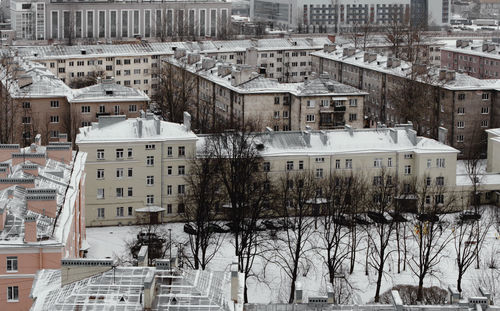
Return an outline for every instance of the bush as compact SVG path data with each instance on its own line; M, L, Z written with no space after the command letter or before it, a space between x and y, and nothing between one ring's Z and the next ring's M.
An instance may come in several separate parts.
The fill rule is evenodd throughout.
M392 304L392 299L391 290L397 290L399 293L402 300L405 305L413 305L417 304L417 295L418 287L411 285L396 285L392 289L385 292L380 296L380 303ZM427 305L439 305L446 304L448 296L448 292L441 288L434 286L432 287L424 287L423 289L424 299L423 303Z

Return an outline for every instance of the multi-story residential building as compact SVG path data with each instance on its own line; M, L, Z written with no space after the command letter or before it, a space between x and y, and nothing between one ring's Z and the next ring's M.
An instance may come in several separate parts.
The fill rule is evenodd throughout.
M253 21L261 21L270 22L278 26L295 29L302 32L348 31L354 27L365 24L380 25L380 26L396 22L402 23L409 22L431 28L441 28L449 24L450 10L450 0L360 0L356 1L340 0L333 1L319 0L304 0L298 1L280 0L276 1L266 0L251 0L250 5L250 16Z
M425 120L426 124L421 132L433 138L438 138L438 127L445 127L448 131L448 142L454 147L466 153L470 145L477 142L485 129L500 126L498 117L500 108L496 100L497 89L500 85L496 80L481 80L449 70L410 64L401 60L372 53L366 53L350 48L341 49L331 46L320 52L313 53L313 71L329 74L332 79L356 87L369 93L365 102L365 116L374 127L378 121L391 127L398 123L404 123L408 120L401 119L401 113L391 101L394 96L399 96L397 92L403 92L400 87L412 79L422 90L423 94L437 94L429 99L433 103L421 109L428 109ZM426 78L421 80L416 74L420 71Z
M12 27L16 32L17 38L28 40L52 40L65 42L84 41L117 41L137 38L152 39L161 39L177 37L188 38L220 37L227 33L230 21L231 7L231 2L214 0L208 1L189 0L185 1L106 1L94 0L80 1L72 0L64 1L42 0L33 1L15 0L10 0L10 11Z
M141 118L129 119L119 116L101 117L99 123L83 128L77 138L78 149L88 153L86 197L86 226L98 226L136 223L139 213L158 213L158 221L180 219L185 208L178 198L188 191L184 175L189 171L190 161L203 147L210 135L195 136L189 129L190 120L187 115L184 126L159 120L149 114ZM259 148L266 170L275 176L287 172L312 171L319 179L335 172L361 172L368 178L379 175L382 168L388 168L395 176L439 179L452 189L456 182L456 164L458 150L431 139L417 136L410 126L395 128L361 129L346 128L341 130L316 131L312 130L280 132L270 130L255 134L263 148Z
M79 127L87 125L96 120L99 115L108 114L124 114L130 117L138 117L140 109L146 109L149 102L149 97L139 90L117 84L110 80L98 80L98 84L80 89L71 89L60 79L43 66L37 63L14 58L14 65L4 68L8 78L2 80L3 89L7 91L2 94L4 102L13 104L5 117L12 121L12 130L9 136L12 142L29 145L36 134L41 134L43 142L59 139L59 133L68 133L70 138L74 138Z
M268 127L278 131L300 130L308 128L317 129L331 129L349 125L356 128L364 127L362 116L364 97L368 93L362 92L355 88L332 80L327 76L312 75L309 79L302 83L280 83L276 80L267 78L255 71L265 72L265 68L257 69L251 66L233 65L203 57L195 53L186 54L185 50L177 50L174 57L164 59L162 64L170 75L166 78L178 81L185 80L183 85L190 85L191 110L195 116L195 122L198 128L203 132L211 128L237 127L258 120L261 131Z
M135 119L128 119L124 116L101 116L98 123L82 128L76 139L79 150L88 153L86 168L87 177L86 198L87 226L123 225L136 223L141 213L161 213L161 220L169 219L183 211L182 203L179 203L179 196L185 193L186 187L184 177L188 170L189 160L195 155L197 137L190 129L190 117L186 115L186 121L184 125L161 121L150 113ZM156 207L149 209L144 207Z
M500 57L499 53L500 49L498 43L485 41L457 40L455 46L446 46L441 49L441 68L449 69L464 73L479 79L500 79Z
M24 149L14 144L0 144L0 292L1 310L10 311L30 310L31 304L30 291L36 272L41 269L56 269L61 267L61 258L80 258L88 248L85 232L85 176L84 169L86 153L72 151L71 144L63 141L41 147L39 136L36 143Z
M309 53L323 49L323 45L333 43L328 37L302 38L295 38L220 41L174 42L111 45L47 46L20 47L16 50L20 56L42 64L63 81L69 84L75 79L96 75L104 76L108 78L114 77L116 83L133 87L140 90L149 95L153 95L158 88L159 79L158 74L159 63L161 58L173 55L175 49L180 48L219 59L228 63L239 64L248 64L266 68L267 76L286 82L300 82L311 73L311 57Z

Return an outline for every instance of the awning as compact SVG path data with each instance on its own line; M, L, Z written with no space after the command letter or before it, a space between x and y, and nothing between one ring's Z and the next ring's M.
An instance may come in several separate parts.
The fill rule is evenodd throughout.
M332 97L332 100L337 101L346 101L349 99L346 97L334 97L336 96Z
M165 211L165 209L161 207L157 206L148 206L134 210L137 212L146 212L150 213L159 212Z

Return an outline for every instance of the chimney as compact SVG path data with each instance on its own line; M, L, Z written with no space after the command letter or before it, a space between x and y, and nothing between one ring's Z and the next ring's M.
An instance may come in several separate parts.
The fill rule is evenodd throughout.
M491 43L492 44L488 44L488 52L491 52L496 50L496 45Z
M443 127L439 127L438 130L438 138L439 142L440 142L444 144L448 144L448 131L447 129Z
M354 132L353 133L353 129L350 125L346 124L345 126L344 124L344 130L348 132L351 135L349 136L353 136Z
M144 310L151 310L154 298L155 298L156 284L156 279L153 270L149 270L144 280Z
M311 134L310 127L308 126L306 126L306 130L302 132L304 133L303 134L304 140L308 147L309 145L310 147L311 138Z
M390 128L389 131L389 133L394 143L397 144L398 142L398 133L396 129L392 128Z
M36 221L36 217L32 216L26 216L24 220L24 231L25 229L24 236L24 242L27 243L37 242L37 232Z
M302 284L298 281L296 281L295 284L295 299L294 303L298 304L302 304L303 300L303 293Z
M450 304L458 304L461 298L461 295L459 291L455 287L450 285L448 288L449 294L450 294L449 301Z
M32 189L27 189L26 198L27 209L36 213L41 214L48 217L55 218L57 211L57 194L55 189L30 188Z
M202 69L207 70L208 70L214 67L216 63L216 61L214 59L210 58L203 58L202 61Z
M348 48L346 47L347 48L343 48L343 52L342 56L344 57L348 56L349 52Z
M467 40L462 40L461 45L462 48L464 48L468 46L469 46L469 41Z
M161 121L158 117L154 119L156 134L159 135L161 134Z
M246 49L245 54L245 64L253 66L255 66L257 65L258 53L257 49L254 47L250 47Z
M462 45L462 40L456 40L456 48L463 46Z
M20 151L20 145L18 144L0 144L0 162L3 162L11 159L13 153L19 153Z
M220 64L222 65L218 65L217 69L218 71L217 73L219 77L224 77L231 73L232 69L232 66L228 64Z
M444 80L446 79L446 75L447 71L446 69L440 69L439 72L439 80Z
M397 67L401 66L401 60L397 58L393 58L392 65L393 68L397 68Z
M0 231L3 231L4 229L5 224L7 216L6 214L7 214L6 208L2 208L4 209L0 209Z
M186 129L186 131L191 131L191 116L188 112L184 112L183 114L184 120L183 118L183 123Z
M456 76L456 72L452 70L448 70L446 73L446 79L447 81L451 81L455 80Z
M419 63L417 63L413 65L414 67L415 72L418 74L425 74L427 70L427 66L425 64Z
M182 48L177 48L174 52L174 57L177 59L179 59L185 56L186 56L186 49Z
M31 76L27 74L23 74L18 77L17 83L20 89L21 88L22 88L33 83L33 81L32 76Z
M91 277L95 275L101 274L112 269L113 267L113 259L95 259L80 258L76 259L61 259L61 286L62 286L78 281Z
M140 249L138 255L138 266L148 267L148 247L147 245L143 245Z
M335 51L336 49L336 45L334 44L325 44L323 50L325 52L330 53Z
M137 134L140 139L142 136L143 125L143 121L142 119L138 119L137 122Z
M254 77L253 72L253 68L249 66L241 66L241 67L237 69L233 69L231 75L231 85L233 86L237 86L250 80Z
M239 303L238 298L240 290L240 284L238 266L238 262L237 258L233 258L233 262L231 265L231 300L235 303Z
M36 153L37 149L37 145L33 143L30 145L30 152L32 153Z
M370 53L368 52L364 52L363 57L363 61L366 62L369 60Z
M393 65L393 59L392 57L388 57L387 60L387 68L391 68Z
M37 134L35 137L35 143L37 146L41 146L41 134Z
M68 135L65 133L60 133L58 138L60 139L57 141L62 142L68 142Z
M190 64L191 65L200 61L200 54L198 53L189 53L188 56L188 64Z
M71 163L73 157L72 150L72 143L70 142L51 142L46 148L47 158L67 164Z
M485 52L488 50L488 43L484 42L482 45L482 51Z

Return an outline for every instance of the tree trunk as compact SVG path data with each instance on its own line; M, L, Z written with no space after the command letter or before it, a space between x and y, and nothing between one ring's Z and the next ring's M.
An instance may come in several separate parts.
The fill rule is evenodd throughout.
M376 289L375 297L374 299L375 303L379 303L380 301L380 294L381 284L383 273L383 264L381 264L378 270L378 274L377 278Z
M417 293L417 302L423 302L423 283L424 279L423 275L420 275L419 277L419 281Z
M459 267L458 274L457 285L457 289L461 294L462 290L461 284L462 282L463 272L461 268Z

